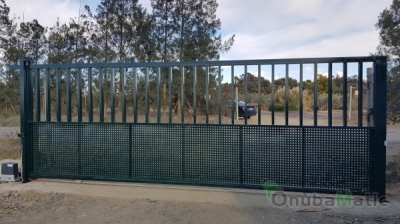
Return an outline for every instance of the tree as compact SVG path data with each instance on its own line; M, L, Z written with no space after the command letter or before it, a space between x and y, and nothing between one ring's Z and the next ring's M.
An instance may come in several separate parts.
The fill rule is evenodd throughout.
M151 3L153 10L153 14L155 21L154 27L156 32L157 50L163 61L194 61L217 60L221 53L228 51L233 44L234 40L234 35L227 40L223 41L219 32L221 28L221 22L216 16L216 12L218 5L217 0L152 0Z
M48 50L47 57L48 63L52 64L61 63L72 63L73 59L73 55L71 52L71 46L69 43L69 36L71 31L67 24L60 24L59 20L57 20L56 25L55 25L49 29L48 40Z
M35 18L32 22L23 22L20 24L20 28L17 32L21 42L24 43L24 47L26 48L25 55L26 56L33 58L34 62L38 64L43 60L46 52L46 48L47 40L46 36L47 28L43 27Z
M0 0L0 53L3 57L0 57L0 84L1 82L0 91L0 107L2 108L10 106L12 108L19 103L19 75L18 71L12 70L5 70L5 67L8 67L10 65L18 64L20 56L25 54L23 49L22 44L17 34L17 23L15 22L16 18L15 17L11 18L9 16L10 8L6 4L4 0Z
M394 66L396 67L391 68L389 73L388 80L387 90L388 106L388 118L391 122L396 123L400 122L400 92L398 89L400 85L400 67L398 66Z
M279 78L281 79L276 79L274 83L275 85L275 89L282 88L284 88L286 86L285 82L286 84L286 79L284 78ZM298 86L298 83L296 79L289 77L288 80L289 89L291 89Z
M258 77L250 73L247 73L247 89L248 93L258 93ZM261 93L262 94L267 94L271 93L271 82L263 77L260 77ZM245 75L243 74L239 77L235 77L235 87L238 87L238 92L243 95L244 91Z
M220 34L221 24L220 20L216 16L216 12L218 5L216 0L152 0L151 4L153 8L154 24L155 29L154 38L157 44L155 44L155 54L164 61L197 61L218 60L221 53L228 51L233 44L234 40L234 35L223 42ZM204 104L205 84L205 68L199 67L197 69L198 84L197 99L199 104ZM173 89L174 97L174 101L178 103L177 111L180 111L180 75L175 75ZM210 92L215 90L217 86L216 68L210 68L209 77L209 86ZM193 83L191 73L193 72L191 68L187 68L185 71L187 75L185 78L185 83ZM185 97L190 103L193 98L192 88L185 88ZM168 71L163 71L162 83L167 86L168 78Z
M380 44L378 47L378 54L383 55L387 55L393 63L389 67L387 87L388 113L388 119L394 123L399 122L400 120L400 95L398 89L400 85L400 64L399 66L400 58L400 0L393 0L392 5L388 8L384 9L381 13L378 18L378 22L376 23L376 27L379 31L380 39Z

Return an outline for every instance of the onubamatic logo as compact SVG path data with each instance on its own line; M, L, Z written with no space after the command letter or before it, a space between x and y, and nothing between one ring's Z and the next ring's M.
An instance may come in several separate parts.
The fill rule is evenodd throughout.
M323 205L329 207L359 207L382 206L388 206L388 203L381 203L377 195L365 195L367 199L355 198L352 197L352 193L348 191L344 192L337 192L335 197L324 197L326 198L319 197L315 194L311 194L311 196L291 196L286 193L281 186L271 181L267 181L264 185L264 191L265 189L267 199L271 202L273 206L279 207L286 206L321 206ZM373 198L373 200L369 200L369 198Z

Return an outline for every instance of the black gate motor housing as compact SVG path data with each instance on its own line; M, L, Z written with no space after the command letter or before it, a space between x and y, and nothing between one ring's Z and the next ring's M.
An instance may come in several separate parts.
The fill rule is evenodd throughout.
M18 163L12 162L6 162L1 164L1 170L0 181L7 182L16 182L20 181L19 173L18 168Z

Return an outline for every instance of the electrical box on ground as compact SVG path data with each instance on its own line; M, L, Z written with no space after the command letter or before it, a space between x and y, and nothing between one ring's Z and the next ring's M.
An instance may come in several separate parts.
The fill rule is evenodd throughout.
M12 162L6 162L1 164L1 170L0 181L5 182L17 182L21 181L18 168L18 163Z

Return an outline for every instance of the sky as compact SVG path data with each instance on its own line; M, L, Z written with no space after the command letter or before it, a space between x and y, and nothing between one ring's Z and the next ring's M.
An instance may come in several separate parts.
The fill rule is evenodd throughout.
M303 58L326 57L367 56L375 52L379 42L379 36L375 26L380 12L391 5L392 0L266 0L218 0L217 16L221 21L222 25L221 32L222 38L226 39L235 34L235 43L229 52L221 55L221 60L271 59L280 58ZM15 15L26 21L38 19L39 23L49 27L53 26L58 18L63 22L67 22L69 18L78 16L80 6L89 5L94 12L100 0L5 0L11 9L11 15ZM150 10L150 0L140 0L138 2ZM326 74L326 68L318 66L320 73ZM305 69L305 71L312 74L312 69ZM289 72L296 74L295 68ZM335 73L340 73L340 67Z

